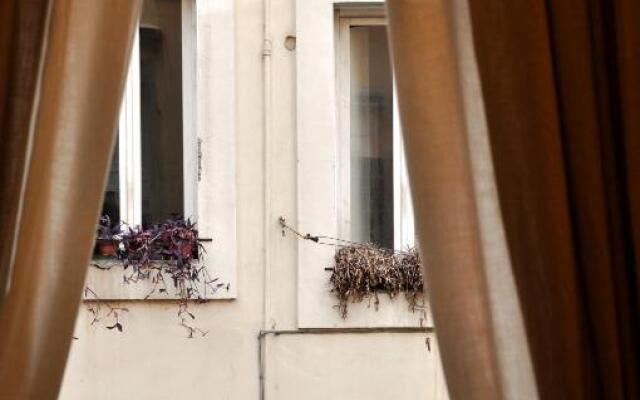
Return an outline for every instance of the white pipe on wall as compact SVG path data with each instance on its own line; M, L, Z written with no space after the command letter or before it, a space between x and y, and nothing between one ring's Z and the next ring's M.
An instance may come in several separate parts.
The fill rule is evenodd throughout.
M271 275L270 266L270 234L272 226L276 226L275 222L270 220L270 152L272 117L271 88L272 41L271 36L271 0L264 0L263 5L263 48L262 52L263 80L263 117L264 163L263 167L264 175L263 187L264 205L263 211L264 219L263 223L264 235L264 255L263 290L263 315L262 330L269 330L271 294L270 287ZM266 368L265 363L267 359L268 351L265 347L259 346L259 364L260 378L259 393L260 399L265 399L264 372Z

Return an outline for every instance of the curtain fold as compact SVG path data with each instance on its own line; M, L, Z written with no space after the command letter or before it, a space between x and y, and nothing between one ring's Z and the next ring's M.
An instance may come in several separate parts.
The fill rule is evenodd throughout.
M389 23L389 32L407 162L416 219L416 227L421 257L425 266L425 277L430 306L432 310L449 394L454 399L504 399L504 388L495 338L480 230L480 221L473 184L474 177L469 151L469 143L455 41L454 14L450 1L390 0L387 4Z
M15 241L14 239L18 224L18 212L22 194L21 189L25 175L26 164L31 133L30 125L39 73L45 24L49 0L24 0L22 1L5 1L0 4L0 133L0 159L2 163L0 170L0 219L3 223L0 232L0 305L2 304L13 260Z
M1 151L0 180L0 199L3 203L1 218L1 271L8 284L2 286L0 308L0 399L57 399L70 345L101 203L128 62L128 54L140 11L141 0L57 0L45 1L3 1L0 31L0 98L3 147Z

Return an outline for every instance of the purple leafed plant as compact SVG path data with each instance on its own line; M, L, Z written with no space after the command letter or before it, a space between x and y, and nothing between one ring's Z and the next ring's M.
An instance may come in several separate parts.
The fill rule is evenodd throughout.
M157 290L165 293L167 289L164 279L167 274L181 299L189 299L206 300L208 291L215 292L225 285L211 278L206 267L202 262L202 256L205 252L199 239L196 224L188 219L169 219L144 229L139 227L127 228L122 234L122 244L119 256L123 263L125 269L132 267L131 273L125 276L125 281L134 282L143 279L151 279L154 284L151 294ZM200 289L196 283L203 282Z
M196 331L204 335L205 332L188 324L189 320L195 319L195 315L188 310L188 300L206 302L209 296L225 286L228 290L229 286L219 282L218 278L212 278L203 260L204 248L199 238L196 223L188 219L168 219L145 228L140 226L131 227L123 223L117 226L112 226L108 216L100 217L97 235L97 244L105 240L116 244L116 250L113 255L120 260L125 271L124 283L134 283L144 280L150 280L153 286L145 298L149 298L153 293L166 294L170 288L166 281L170 281L179 299L178 315L181 326L186 328L191 338Z

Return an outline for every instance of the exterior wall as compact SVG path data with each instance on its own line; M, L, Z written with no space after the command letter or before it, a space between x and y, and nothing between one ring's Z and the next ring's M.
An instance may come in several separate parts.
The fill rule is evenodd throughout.
M299 336L278 336L270 338L269 347L269 361L266 368L267 376L267 398L276 399L337 400L372 399L446 399L446 389L439 364L437 349L428 350L422 335L399 333L380 333L362 334L335 334Z
M125 330L121 333L90 325L90 316L83 306L79 313L74 341L60 398L65 400L104 399L260 399L407 399L444 399L446 392L433 333L413 331L375 332L338 331L298 334L266 335L259 341L260 330L296 330L298 326L298 242L289 235L283 237L277 221L281 215L294 222L299 211L297 205L296 52L285 49L285 36L296 34L296 0L235 0L235 93L203 91L199 86L197 101L205 103L228 96L235 98L236 214L236 255L237 298L194 305L198 326L210 331L205 338L186 339L184 329L177 324L176 306L174 301L124 301L118 304L131 310L122 317ZM265 13L271 40L271 56L263 56ZM200 11L220 0L196 0ZM264 391L260 383L260 349L264 376ZM216 46L204 46L197 51L214 51ZM208 163L215 154L205 155L203 163ZM198 58L208 59L210 55L199 53Z

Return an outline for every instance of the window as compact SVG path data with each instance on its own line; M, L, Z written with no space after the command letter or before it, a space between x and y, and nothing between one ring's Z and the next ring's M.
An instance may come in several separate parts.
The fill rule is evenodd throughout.
M204 260L219 281L229 285L229 289L216 292L212 299L232 299L237 296L236 197L236 151L235 0L198 1L194 0L145 0L138 33L135 38L119 121L118 136L107 184L103 209L115 221L122 220L132 224L147 224L176 214L196 218L200 237L213 240L202 242L206 252ZM145 299L151 287L142 282L137 285L122 285L122 275L116 268L109 273L89 267L87 282L104 300Z
M195 217L195 210L185 198L194 196L192 179L187 175L184 167L186 159L193 157L190 143L193 139L189 124L184 124L183 100L182 5L180 0L145 0L138 31L135 38L118 127L118 136L108 180L103 207L103 213L109 215L113 221L122 220L134 225L141 224L146 225L174 216Z
M302 0L305 5L296 11L297 46L296 51L297 197L297 225L305 232L361 241L372 241L386 247L401 249L414 244L413 218L394 89L393 75L388 56L389 50L385 29L384 6L382 1L359 3L351 2ZM378 312L373 305L366 302L349 305L349 317L343 320L334 307L336 301L327 284L336 249L331 246L321 246L309 241L298 241L298 327L307 328L418 327L432 324L429 315L408 312L404 299L391 300L381 295Z
M341 235L355 241L372 242L384 247L401 249L414 245L413 211L411 204L401 134L396 105L393 75L391 66L384 18L366 18L348 17L339 19L337 45L337 73L338 121L340 133L338 138L339 168L339 227Z

